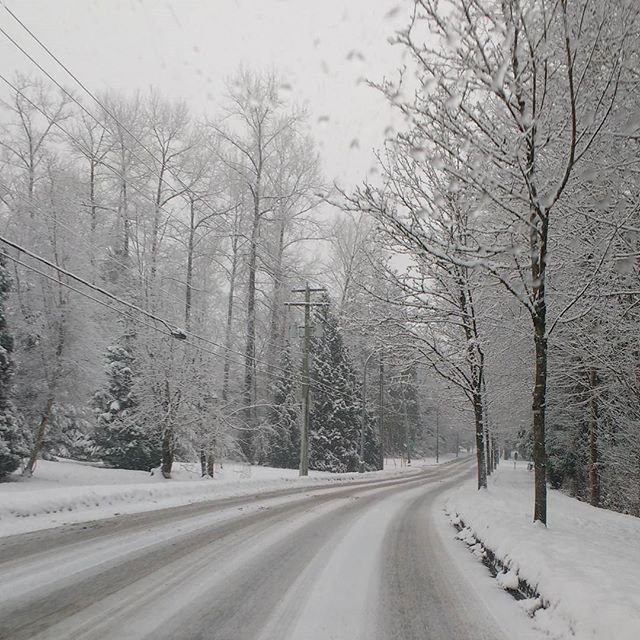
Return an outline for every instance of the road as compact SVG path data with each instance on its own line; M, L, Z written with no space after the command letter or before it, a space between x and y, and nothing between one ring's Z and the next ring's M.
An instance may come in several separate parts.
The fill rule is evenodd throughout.
M117 639L313 640L356 639L502 640L505 636L462 574L451 562L432 519L443 517L438 508L440 494L474 472L469 461L459 461L401 478L193 505L65 527L0 539L0 639L110 640Z

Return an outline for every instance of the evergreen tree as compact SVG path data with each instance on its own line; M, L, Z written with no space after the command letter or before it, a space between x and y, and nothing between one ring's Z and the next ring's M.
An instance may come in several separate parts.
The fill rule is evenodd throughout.
M161 443L158 434L152 435L135 417L136 398L133 392L134 374L134 357L129 347L120 344L111 346L107 349L107 374L108 384L107 389L97 392L94 396L94 406L98 415L98 422L95 435L95 441L100 451L99 455L105 462L118 468L148 470L159 465L161 457ZM126 336L122 342L128 341Z
M365 424L365 437L364 458L366 471L373 471L380 470L379 463L382 456L381 449L382 445L379 435L378 421L367 409Z
M13 368L12 354L13 350L13 340L8 330L4 312L4 302L11 287L11 281L6 266L6 256L0 252L0 479L7 475L19 467L22 457L28 454L27 434L24 425L17 415L10 396Z
M267 464L274 467L295 469L299 467L300 455L300 427L298 413L298 402L294 380L293 367L289 345L287 344L283 350L279 365L281 372L275 385L271 421L272 430L268 439L268 450L266 458Z
M337 319L330 309L328 296L324 296L324 305L319 307L315 314L315 319L322 329L322 335L314 339L312 345L313 364L312 369L312 405L310 419L310 468L335 472L352 472L358 470L360 442L361 414L361 386L343 339ZM376 469L379 444L373 419L368 417L365 423L365 468Z

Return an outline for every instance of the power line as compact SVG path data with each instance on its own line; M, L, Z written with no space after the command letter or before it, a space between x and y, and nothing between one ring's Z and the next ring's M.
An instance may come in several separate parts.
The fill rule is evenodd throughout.
M172 335L167 332L160 329L156 326L145 322L133 316L129 313L116 308L102 300L93 296L74 287L68 283L62 282L53 276L42 271L33 266L22 261L7 252L6 256L14 262L31 271L53 282L89 299L94 302L103 306L121 315L130 320L133 320L143 325L166 335Z
M33 208L41 214L55 221L59 225L73 235L76 233L69 227L44 210L42 207L34 203L29 203ZM139 277L141 274L137 272L130 266L118 260L114 257L108 254L106 258L113 259L115 263L130 271L135 276ZM184 304L184 301L171 294L165 289L158 287L158 290L177 302L181 305ZM96 249L100 248L96 244L79 238L81 242L84 242L87 246L91 246ZM216 342L210 341L211 344L229 352L229 348ZM201 341L206 341L206 338L189 333ZM9 188L0 181L0 187L3 187L6 191L11 192ZM236 351L230 351L230 352L243 357L247 355ZM263 344L267 346L277 346L266 340ZM27 199L21 196L16 196L26 202L27 202ZM238 364L244 364L234 360L229 361ZM85 254L89 256L89 254L85 252ZM256 362L260 362L258 359Z
M87 88L79 79L29 28L22 20L3 3L6 10L31 37L78 85L100 108L149 155L151 159L161 166L163 163L143 141L118 119L116 115ZM0 26L0 32L57 86L95 122L107 132L107 127L101 122L61 84L48 72L19 44ZM175 179L185 193L200 199L199 195L194 192L170 166L166 165L164 170ZM136 158L151 172L155 174L155 169L149 165L131 150L129 150L132 156ZM201 200L205 206L215 215L220 214L205 200ZM165 211L170 218L172 215ZM183 225L187 226L184 222L180 221Z
M46 52L117 125L124 131L158 164L163 164L147 146L124 125L118 119L70 70L29 28L22 20L3 3L4 8L20 25ZM107 127L101 122L48 72L20 45L0 26L0 32L17 48L61 90L93 120L108 133ZM186 335L181 329L173 328L165 319L158 318L138 307L130 304L70 273L61 270L67 275L115 300L140 312L165 325L174 336L184 340ZM173 176L186 193L197 197L215 215L220 214L206 200L202 200L168 165L165 171ZM28 100L32 106L40 111L43 115L77 143L74 137L58 123L51 120L47 114L30 100L24 94L5 78L0 75L1 79ZM244 357L247 355L232 350L211 340L192 334L196 339ZM143 165L153 173L154 169L144 162L133 151L129 150L132 156L139 160ZM30 254L54 269L61 269L52 263L32 254ZM351 398L353 394L345 394L333 389L325 388L324 390ZM178 220L184 227L188 225L160 207L169 217ZM288 373L285 369L266 363L262 363L275 369ZM253 356L248 357L256 363L262 362ZM143 194L156 206L158 205L147 194ZM12 246L16 246L1 237L1 240ZM316 388L323 388L316 383Z
M27 269L51 281L72 291L77 294L105 307L110 310L126 318L161 334L172 337L171 333L138 318L129 313L116 308L97 298L72 286L68 283L63 282L48 274L28 264L9 254L6 254L9 259ZM183 340L182 343L196 350L213 356L219 358L221 355L187 340ZM243 365L243 363L236 360L229 360L235 364Z
M74 136L56 121L52 120L46 112L37 105L23 92L0 73L0 80L4 81L6 84L19 94L34 108L46 118L55 126L71 139L75 143L79 146L81 145ZM151 202L155 206L156 204L151 197L133 183L126 183L138 193ZM190 228L186 223L177 218L167 210L161 207L160 209L170 218L174 219L188 229ZM115 173L117 177L124 179L126 178L114 168L105 164L105 166ZM177 298L160 287L157 290L165 292L167 296L177 300ZM138 277L139 275L129 266L123 265ZM233 352L243 357L246 355L239 352ZM279 346L266 342L270 346L275 347ZM240 235L246 239L245 234L238 234ZM214 345L222 348L227 348L220 345ZM209 204L210 210L215 211ZM100 122L94 119L94 120L104 127ZM42 211L40 207L36 207L38 210ZM179 301L181 305L184 301ZM131 153L136 157L135 154Z
M0 235L0 241L18 251L42 263L77 282L124 306L128 307L140 314L164 325L172 336L182 340L186 338L184 331L152 313L122 299L106 290L67 270L38 255L22 246Z
M59 219L46 211L38 204L30 201L25 197L14 193L12 189L0 181L0 187L17 198L26 203L40 214L52 220L55 224L66 230L70 235L74 237L74 241L84 244L86 248L83 252L90 260L93 256L90 250L104 249L92 241L84 238L76 231ZM126 270L137 278L142 278L143 274L135 269L130 265L120 260L110 253L106 252L105 258L111 261L116 265ZM184 305L184 301L162 287L157 286L157 290L181 305Z
M161 332L214 356L220 358L221 354L196 345L188 340L189 336L197 340L236 355L246 358L246 354L236 351L217 342L190 332L185 331L173 325L163 318L156 315L122 299L106 290L59 266L12 241L0 235L0 242L30 257L98 293L164 326L166 330ZM122 313L94 297L55 279L48 275L38 272L43 276L82 295L117 312ZM317 382L313 382L309 385L318 390L339 395L353 400L353 394L346 393ZM248 358L257 364L263 364L277 371L291 375L290 371L281 367L271 364L254 357ZM9 254L9 258L34 271L36 269L22 263ZM267 370L264 374L272 377L276 376ZM230 360L235 364L245 364L234 360ZM156 331L159 327L151 327Z
M126 318L161 334L172 337L170 332L144 321L128 312L123 311L88 293L83 291L44 272L18 259L10 254L6 254L9 259L27 269L53 282L58 285L68 289L79 295L84 297ZM202 352L213 356L219 358L221 354L214 352L209 349L200 346L186 339L181 341L184 344ZM231 359L230 362L240 365L245 363Z

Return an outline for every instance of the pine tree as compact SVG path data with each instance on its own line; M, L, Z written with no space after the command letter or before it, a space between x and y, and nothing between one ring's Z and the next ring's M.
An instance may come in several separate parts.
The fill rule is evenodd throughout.
M299 467L300 455L300 426L298 414L298 402L294 380L294 372L289 345L286 344L281 356L279 366L282 372L275 384L272 413L271 417L272 429L268 439L267 464L274 467L295 469Z
M352 365L335 315L331 312L328 295L323 297L324 305L317 308L315 319L322 329L322 336L314 339L312 345L312 380L314 384L312 391L312 405L310 419L310 468L335 472L357 471L359 459L360 410L361 403L355 371Z
M107 389L97 392L94 396L94 405L98 418L95 436L95 441L100 451L100 456L105 462L118 468L148 470L159 465L161 456L161 442L157 434L151 434L135 417L136 398L133 391L134 377L134 357L130 348L121 343L109 347L106 354L107 362L106 368L108 383ZM129 339L125 337L122 342L126 343Z
M11 281L6 266L6 256L0 252L0 479L17 469L21 462L22 457L28 454L27 434L23 423L17 415L10 397L13 369L12 353L13 349L13 339L8 330L4 312L4 302L11 287Z

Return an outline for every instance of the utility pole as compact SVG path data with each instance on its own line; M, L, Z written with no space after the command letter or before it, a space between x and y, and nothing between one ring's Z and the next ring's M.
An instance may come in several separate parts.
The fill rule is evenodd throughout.
M456 435L456 458L459 457L460 444L459 439L459 432L457 432Z
M310 368L309 357L311 333L310 312L312 306L324 306L326 303L311 303L311 292L326 292L326 288L310 288L307 282L304 288L292 289L292 293L305 293L304 302L285 302L285 306L304 307L304 333L303 352L302 375L302 400L303 406L301 430L300 445L300 455L299 476L308 476L309 464L309 430L310 408Z

